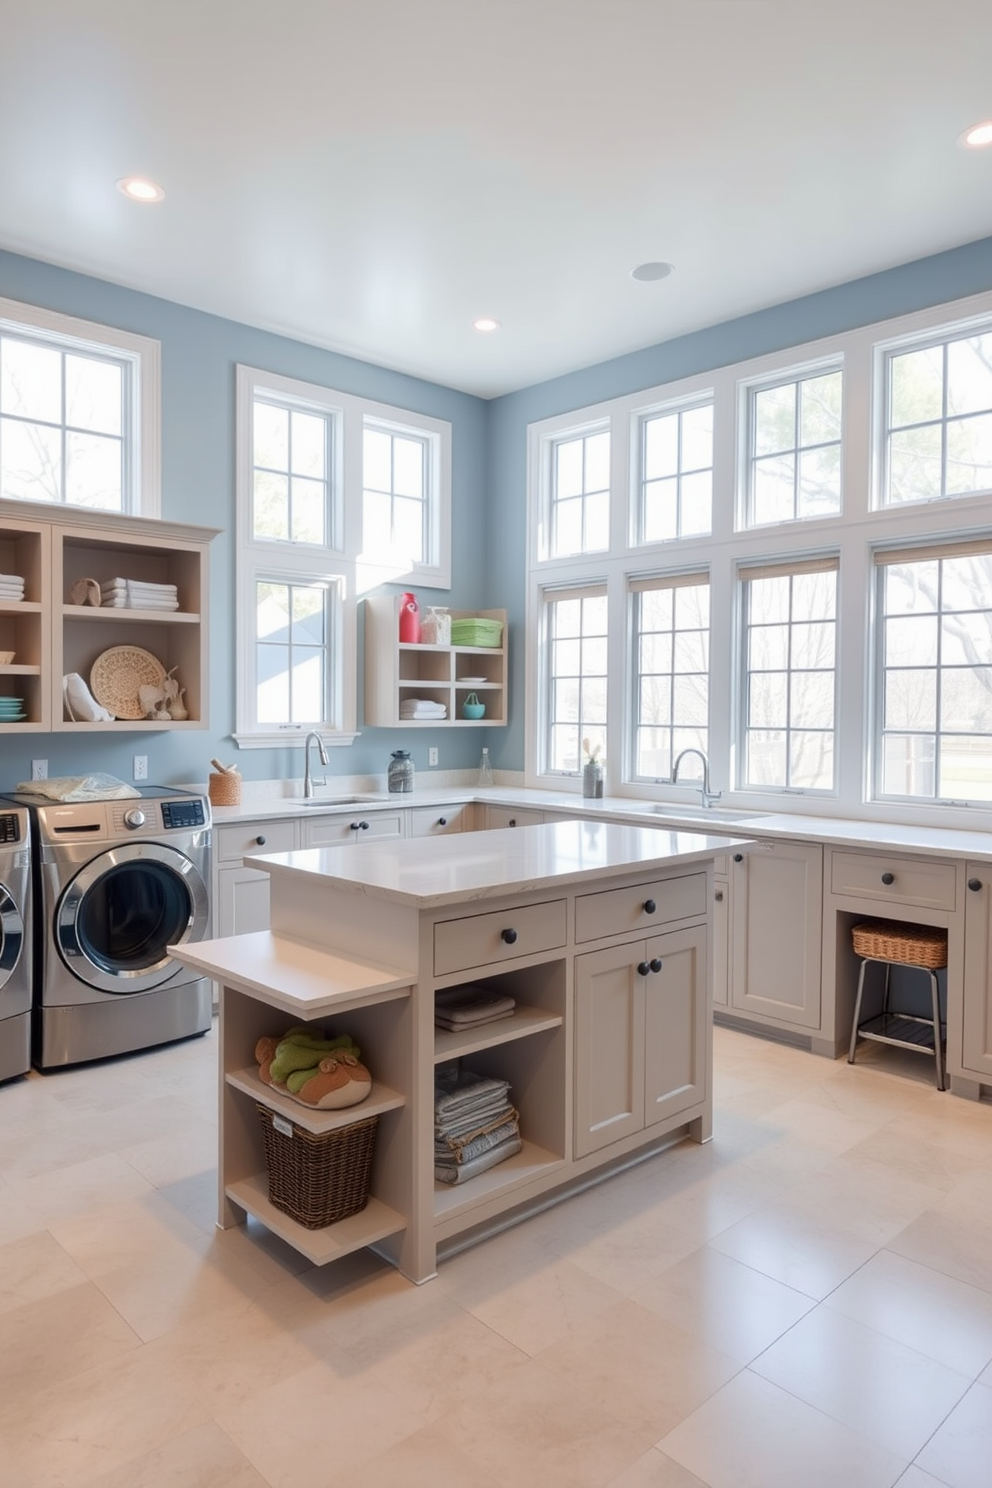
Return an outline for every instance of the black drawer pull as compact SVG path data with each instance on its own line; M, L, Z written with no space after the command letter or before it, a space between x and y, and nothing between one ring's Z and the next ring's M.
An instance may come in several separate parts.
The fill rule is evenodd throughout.
M968 889L974 892L978 892L983 887L982 880L975 878L968 879Z
M724 896L722 890L716 890L714 897L717 902L722 902Z
M508 822L508 827L514 827L517 825L516 818L510 818Z
M662 960L656 957L651 960L650 967L651 972L657 974L662 970L663 964Z
M501 932L501 938L503 942L509 945L515 944L518 938L518 933L513 927L508 927Z
M447 818L442 817L438 819L438 825L442 827L447 825Z
M651 969L650 965L647 961L643 961L638 964L636 969L638 974L643 977L646 977L649 973Z
M743 854L735 853L733 856L733 861L736 863L741 863L743 860Z
M656 901L652 899L649 899L644 902L643 909L646 914L652 915L656 913L657 907Z
M266 839L264 835L258 835L255 839L256 844L260 846L266 844Z
M894 874L890 872L886 872L881 875L881 881L883 884L888 886L893 884L895 880Z
M350 825L350 829L354 831L365 830L369 830L369 822L362 820L363 821L352 822Z

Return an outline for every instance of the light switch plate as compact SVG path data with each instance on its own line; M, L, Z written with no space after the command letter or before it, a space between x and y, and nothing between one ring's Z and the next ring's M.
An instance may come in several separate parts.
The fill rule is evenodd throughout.
M135 755L133 758L133 780L138 781L147 780L148 770L148 757L145 755Z
M428 766L437 766L439 761L439 752L437 747L429 747L428 752Z

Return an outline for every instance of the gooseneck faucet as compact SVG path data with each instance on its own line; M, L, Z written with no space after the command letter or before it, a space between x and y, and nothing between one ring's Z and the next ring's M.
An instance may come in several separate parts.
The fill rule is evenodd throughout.
M329 761L325 745L320 734L317 730L312 730L307 733L305 744L305 769L303 794L305 799L311 799L314 794L314 784L311 774L311 758L310 747L312 741L316 741L318 748L321 762L324 767L328 767Z
M722 792L711 792L710 785L709 763L706 755L700 750L694 747L689 747L682 750L676 758L673 765L671 779L673 783L677 783L680 764L687 755L695 755L702 762L703 770L703 776L700 788L702 803L705 809L711 806L721 798Z

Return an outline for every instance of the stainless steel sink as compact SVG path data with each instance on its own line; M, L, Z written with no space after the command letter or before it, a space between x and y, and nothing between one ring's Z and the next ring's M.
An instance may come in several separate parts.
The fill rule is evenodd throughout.
M757 813L745 808L736 808L715 806L707 808L685 804L658 803L653 806L652 811L661 816L675 819L683 818L704 823L759 821L766 813Z
M312 797L294 796L284 798L288 804L295 806L318 807L331 807L348 805L369 804L378 798L349 795L336 796L324 795L316 795Z

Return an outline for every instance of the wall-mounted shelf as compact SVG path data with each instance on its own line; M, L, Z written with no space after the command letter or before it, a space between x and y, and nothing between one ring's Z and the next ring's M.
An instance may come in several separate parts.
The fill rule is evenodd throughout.
M399 642L400 595L370 597L365 601L366 669L365 722L371 726L417 729L443 727L499 727L508 723L507 620L506 610L450 610L452 620L476 616L502 622L502 643L499 647L451 646ZM405 719L399 714L402 702L422 698L445 705L446 715L443 719ZM482 719L468 719L462 716L462 705L473 691L486 709Z

